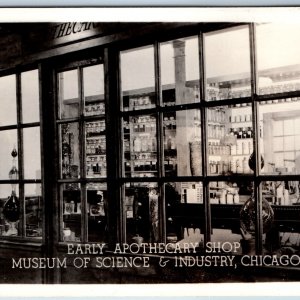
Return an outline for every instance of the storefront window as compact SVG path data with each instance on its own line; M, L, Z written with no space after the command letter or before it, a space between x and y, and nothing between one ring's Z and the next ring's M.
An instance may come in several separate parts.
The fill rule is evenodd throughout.
M202 183L196 182L167 182L164 187L166 211L166 241L169 243L177 243L182 246L185 243L194 243L199 247L203 248L204 236L204 228L203 195L203 187Z
M42 214L43 214L41 197L42 195L41 184L26 184L24 188L25 194L25 213L26 237L37 238L42 236Z
M251 246L253 254L255 250L255 219L250 219L253 215L252 211L248 211L248 209L255 209L254 204L253 191L253 183L248 181L236 182L224 182L211 182L209 186L209 199L211 208L212 235L211 240L214 242L218 242L223 245L224 243L224 249L229 248L236 243L236 245L240 244L242 246L237 248L238 252L235 254L241 254L243 250L246 255L248 252ZM253 201L249 206L242 208L248 201Z
M155 183L127 183L125 186L125 196L123 206L126 224L126 243L140 243L144 242L149 243L154 243L159 241L159 214L160 196L157 184Z
M41 183L41 154L40 129L39 87L38 70L32 70L0 78L0 89L4 97L1 103L2 107L0 115L0 137L1 141L0 152L1 159L0 180L10 181L10 184L0 182L1 204L1 211L0 224L1 222L0 236L12 237L17 236L22 238L41 239L42 235L43 222L42 209L43 205ZM18 86L15 82L19 82ZM9 128L4 126L9 125ZM36 183L29 183L33 181Z
M61 138L61 167L61 177L65 179L68 178L78 178L80 175L79 170L79 160L80 162L79 155L79 124L76 122L72 123L65 123L60 126Z
M300 86L299 73L300 75L300 60L299 58L300 40L298 33L299 29L300 29L299 24L276 24L261 24L256 26L257 50L258 74L258 94L264 95L269 94L281 93L299 90Z
M20 215L19 189L19 185L14 184L10 185L4 184L0 185L1 208L0 223L1 223L0 228L0 236L22 236L22 225ZM9 208L13 208L10 210Z
M60 105L59 117L62 119L73 118L78 117L79 113L79 98L78 75L78 70L72 70L70 71L62 72L58 74L58 85L59 91L58 93Z
M105 115L104 90L104 74L103 65L96 65L84 68L83 71L84 98L84 102L85 106L84 114L87 116L100 115Z
M80 64L76 69L58 72L57 77L59 84L58 95L59 108L58 117L60 165L61 172L60 177L61 201L61 233L60 240L66 242L70 241L77 242L95 242L104 241L108 238L107 209L107 185L106 181L107 173L106 146L106 113L104 87L104 68L102 64L89 65L85 66Z
M13 125L17 123L17 114L16 93L16 75L11 75L9 76L5 76L0 78L0 92L2 96L2 99L0 103L0 126Z
M250 174L253 173L249 165L249 159L253 152L253 140L252 117L252 108L250 103L236 106L236 105L230 107L226 106L220 106L207 109L207 120L208 156L208 174L213 175L246 174Z
M61 185L61 194L63 201L62 206L63 225L61 235L63 241L81 241L81 219L82 209L81 211L82 204L81 200L82 198L82 194L81 187L79 183L70 183Z
M24 178L27 179L41 179L41 168L40 164L41 160L40 149L41 148L40 141L40 128L38 127L33 127L29 128L24 128L23 131L23 141L24 139L23 147L24 155L23 153L24 159Z
M162 99L163 104L166 106L178 105L188 103L196 103L200 101L199 74L199 60L198 37L192 37L190 38L184 38L167 42L160 45L161 73Z
M279 99L260 102L259 108L260 128L259 137L261 156L263 160L263 167L261 172L267 174L276 174L280 175L287 174L300 174L300 144L299 140L300 134L300 103L297 98L289 98L287 99Z
M21 82L22 104L22 119L23 123L36 122L40 121L39 110L39 80L38 76L39 76L38 70L34 70L30 71L24 72L21 75Z
M171 111L163 114L163 134L164 156L164 164L165 176L200 176L202 172L201 141L201 123L200 110L183 110L179 111Z
M89 183L87 187L87 200L88 222L88 241L90 242L103 241L107 240L108 231L107 214L108 207L107 188L107 183Z
M12 167L12 164L13 158L11 154L14 148L17 152L18 147L18 143L17 130L13 129L15 130L6 130L0 131L0 138L2 142L0 148L0 161L1 165L0 172L0 179L9 179L9 173ZM19 168L18 163L18 159L15 159L14 162L17 169Z
M139 48L133 50L123 51L120 58L121 68L121 82L122 90L123 110L125 111L151 108L155 106L155 86L154 63L154 47L152 46Z
M251 96L250 85L250 58L249 35L248 27L236 27L234 28L208 33L204 35L205 50L206 84L206 97L208 101L225 99L249 97Z

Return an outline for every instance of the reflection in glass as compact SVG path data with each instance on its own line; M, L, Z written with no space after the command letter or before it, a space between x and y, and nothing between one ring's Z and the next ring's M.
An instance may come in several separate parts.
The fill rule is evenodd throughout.
M1 97L0 108L0 126L11 125L16 124L17 122L16 98L16 76L14 75L9 75L11 76L0 77L0 93Z
M88 242L103 242L107 240L108 229L107 218L107 187L106 183L89 183L87 186L87 195L88 227Z
M159 199L160 197L156 183L127 183L125 186L125 197L123 205L126 222L126 239L127 243L156 242L159 240L159 215L158 211L159 207Z
M280 93L298 90L300 89L300 81L299 77L300 71L300 61L299 57L300 41L298 33L300 28L298 24L295 23L291 24L275 24L269 23L271 24L261 24L256 26L257 46L258 76L259 78L258 83L259 87L258 92L260 94L269 94Z
M60 126L60 131L61 143L60 141L61 153L60 163L61 169L61 175L63 179L70 178L79 178L80 174L79 161L79 132L78 123L67 123Z
M1 140L0 148L0 166L1 164L0 173L0 179L9 179L9 173L12 167L12 158L11 154L13 149L18 149L17 136L17 130L3 130L5 131L0 131L0 142ZM19 169L18 164L18 159L15 160L15 165L17 169Z
M9 184L1 184L0 187L0 236L19 236L20 234L19 221L20 220L19 215L17 218L11 219L7 214L5 211L5 207L9 204L7 203L13 199L11 199L12 193L12 186ZM18 198L19 200L19 185L15 185L14 190L14 196Z
M87 122L85 126L86 134L86 168L87 166L86 175L89 178L95 178L106 177L106 138L105 133L106 129L105 124L105 120L100 120L93 122Z
M260 148L261 154L265 161L265 165L261 172L269 174L300 174L300 141L300 103L295 98L282 99L272 100L271 103L260 102L259 108L260 144Z
M41 153L40 147L41 149L40 140L40 127L34 127L30 128L24 128L23 131L23 146L24 168L24 178L27 179L40 179L41 177L41 162L40 151Z
M211 207L212 228L213 228L211 240L214 242L219 242L224 245L225 249L230 243L233 244L234 242L241 243L241 246L236 254L242 254L240 253L248 254L255 251L255 237L241 228L240 217L241 206L249 200L252 194L252 183L248 181L243 181L239 182L211 182L209 185L209 196Z
M169 112L163 114L163 130L164 138L163 136L164 150L164 167L166 176L200 176L201 174L202 161L201 156L201 131L200 110L186 110L184 111Z
M23 123L34 122L38 122L40 118L39 117L39 83L38 70L34 70L22 73L21 74L21 80L22 114L22 119Z
M205 44L205 57L207 92L207 100L218 100L244 97L248 97L251 95L250 86L250 68L249 35L248 27L240 27L236 28L223 30L205 34L204 40Z
M199 243L199 246L203 246L204 219L203 206L198 204L203 204L203 188L202 183L194 182L184 182L170 183L165 183L165 185L166 220L166 234L168 243L176 243L181 246L185 243Z
M249 166L249 159L253 151L253 140L252 117L252 107L247 105L228 107L226 106L210 108L207 109L207 116L208 158L209 162L208 167L208 173L212 175L244 174L253 173Z
M84 96L85 112L84 112L86 116L97 115L105 115L104 90L104 72L103 65L96 65L92 66L83 68L83 84Z
M164 105L170 105L200 102L199 77L199 62L198 39L197 37L192 37L190 38L180 39L162 43L160 47L161 67L162 100Z
M81 240L81 192L80 183L69 183L67 184L63 184L61 188L63 202L62 204L63 227L62 232L62 241L75 241L77 242Z
M71 118L78 117L79 111L79 99L78 76L78 70L72 70L70 71L62 72L58 74L58 79L59 91L58 95L60 108L60 118L64 119L67 118Z
M124 164L125 177L154 177L157 173L157 148L156 125L156 119L154 115L137 115L139 116L126 117L123 121L123 134Z
M123 110L134 110L154 107L155 103L155 86L154 63L154 50L153 46L144 47L121 52L120 58L121 62L121 81L123 101Z
M42 211L41 184L27 184L24 186L25 192L25 220L26 232L26 236L29 237L42 238Z

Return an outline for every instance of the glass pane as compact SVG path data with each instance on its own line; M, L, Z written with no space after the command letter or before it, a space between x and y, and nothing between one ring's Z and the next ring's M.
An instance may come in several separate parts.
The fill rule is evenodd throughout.
M300 60L299 56L300 42L300 38L298 33L300 28L299 24L295 23L292 24L284 23L278 24L265 24L257 25L256 29L257 43L258 78L259 94L271 94L299 90L300 88L300 81L299 77L300 71Z
M80 178L80 169L79 146L79 127L78 123L67 123L60 125L60 132L61 136L60 147L61 156L60 160L61 172L61 177L65 179L68 178Z
M0 131L0 142L1 140L0 149L0 166L1 164L0 173L0 179L8 179L10 178L9 174L13 167L14 165L18 170L18 154L16 151L17 156L13 159L12 153L14 149L17 151L18 147L17 136L17 130L6 130L4 131Z
M166 105L177 105L187 103L194 103L200 101L199 78L199 62L198 37L190 37L167 42L160 45L161 71L162 96L163 104Z
M107 183L89 183L87 186L87 195L88 227L88 242L102 242L107 241L108 234L107 213L108 200L107 197Z
M86 176L89 178L100 178L106 177L106 137L105 133L106 129L105 124L105 119L100 121L92 122L87 122L85 126L86 134L86 167L87 165Z
M40 127L34 127L30 128L24 128L23 131L23 139L24 139L23 143L24 169L24 178L27 179L40 179L41 177L41 159L40 152L41 154L40 135Z
M156 183L129 183L125 185L125 200L123 204L126 223L126 242L128 243L155 242L159 241L159 200L160 196L158 192L158 188Z
M252 188L252 183L248 181L243 181L241 182L211 182L209 185L209 196L211 207L212 236L211 239L212 242L220 242L225 251L235 252L235 254L249 254L255 252L255 212L253 215L254 201L251 200ZM237 246L233 249L233 245Z
M300 157L297 151L299 148L299 141L300 127L295 126L300 118L300 102L295 98L289 98L287 99L280 99L272 100L271 103L260 102L259 109L260 131L260 136L259 140L260 144L261 157L264 161L261 172L267 174L300 174ZM282 131L278 132L278 124L281 124Z
M154 50L153 46L144 47L121 52L120 58L121 62L121 80L123 103L123 111L132 110L155 107L155 84L154 61Z
M86 116L97 115L105 115L104 90L104 72L103 65L96 65L84 68L83 69L83 84L84 94L85 114Z
M29 237L41 238L42 236L42 197L41 184L27 184L24 186L25 192L25 220L26 232L26 236Z
M58 74L58 80L59 90L58 94L60 109L59 116L61 119L78 117L79 113L79 98L78 75L78 70L72 70L70 71L62 72Z
M0 186L0 236L19 236L20 234L19 222L21 217L20 212L19 185L12 185L4 184Z
M1 97L0 106L0 126L11 125L16 124L17 122L16 98L16 76L14 75L9 75L11 76L0 77L0 93Z
M163 129L164 137L163 135L164 149L164 167L166 176L200 176L202 172L201 143L201 131L200 110L187 110L183 111L169 112L163 114Z
M300 206L300 188L299 181L266 181L261 183L262 194L263 196L263 201L272 206L274 217L269 221L270 225L266 227L263 235L264 253L271 253L281 255L289 255L296 253L300 250L300 228L298 220L299 220Z
M234 98L247 97L251 95L250 86L250 59L249 36L249 32L248 27L237 27L239 28L228 29L205 34L204 38L205 46L205 57L207 93L206 98L209 100L218 100Z
M81 240L81 212L82 214L81 207L81 188L79 183L70 183L68 184L63 184L61 188L63 203L62 201L62 206L63 226L61 236L62 241L75 241L77 242Z
M38 122L40 118L39 115L39 77L38 70L34 70L22 73L21 74L21 86L22 108L22 119L23 123L34 122Z
M249 163L251 154L253 153L253 140L252 117L252 110L251 106L235 106L229 107L227 106L207 108L207 118L208 156L208 173L212 175L245 174L252 173Z
M156 124L156 119L154 115L138 115L140 116L125 117L123 123L123 134L124 164L125 177L154 177L157 173L157 147Z
M165 186L166 219L166 227L167 243L176 243L182 247L185 243L198 243L198 247L203 247L204 235L204 214L203 205L203 188L202 183L196 182L180 182L176 183L166 183Z

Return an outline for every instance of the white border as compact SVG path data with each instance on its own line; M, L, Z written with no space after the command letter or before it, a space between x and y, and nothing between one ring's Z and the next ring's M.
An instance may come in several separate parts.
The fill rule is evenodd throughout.
M277 8L279 7L253 8L197 8L192 8L0 8L0 22L60 22L75 21L120 22L269 22L273 21L280 22L300 22L300 7L295 7ZM300 295L299 283L253 283L217 284L213 283L207 284L160 284L156 285L148 284L140 284L136 285L128 284L121 284L109 285L105 284L79 285L39 285L21 285L13 284L0 286L0 297L70 297L68 296L87 298L100 296L113 297L136 296L151 297L156 296L165 297L178 296L176 297L199 296L294 296Z
M269 22L273 21L278 22L300 22L300 7L264 7L254 8L250 7L222 8L201 8L197 7L189 8L185 7L177 8L173 7L155 8L86 8L0 8L0 22L63 22L74 21L107 22Z

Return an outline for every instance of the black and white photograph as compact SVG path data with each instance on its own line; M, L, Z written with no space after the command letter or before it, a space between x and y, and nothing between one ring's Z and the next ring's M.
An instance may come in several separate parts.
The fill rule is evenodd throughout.
M300 278L300 12L294 8L292 16L298 16L298 21L290 21L288 12L284 21L234 19L190 20L187 12L185 21L125 21L78 20L53 22L0 22L0 284L140 284L294 282Z

